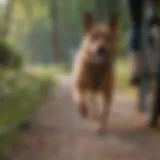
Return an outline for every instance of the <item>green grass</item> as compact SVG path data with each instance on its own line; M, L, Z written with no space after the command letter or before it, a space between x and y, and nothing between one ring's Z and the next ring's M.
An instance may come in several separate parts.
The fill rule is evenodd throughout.
M33 66L35 65L30 65L26 66L25 70L26 69L28 71L30 71L30 68L34 68L34 71L38 73L43 74L43 73L46 74L50 73L54 73L54 75L56 75L60 73L67 74L65 73L70 73L71 71L71 64L60 64L56 65L47 65L41 66L43 65L39 65Z
M22 115L24 114L19 115L19 112L23 111L23 113L27 114L32 110L33 106L36 106L42 96L47 93L48 90L52 82L53 78L46 74L45 76L36 72L33 71L29 73L30 72L24 71L0 71L0 102L1 100L0 115L1 119L0 120L0 125L7 124L11 125L19 122L19 120L13 118L12 116L16 117L16 115L21 117L18 118L22 120L25 115Z
M48 69L48 70L42 67L36 68L29 68L21 70L4 70L0 69L0 124L0 154L4 146L8 144L11 138L11 137L15 138L14 133L15 135L16 131L14 131L15 127L19 125L21 123L38 107L39 107L44 97L46 97L50 92L53 88L56 82L56 76L54 76L58 73L59 69L54 68Z
M117 59L116 66L116 87L119 91L120 90L127 92L129 94L135 94L136 91L134 87L133 89L129 84L129 68L130 70L129 66L128 61L124 59L122 60L123 59L119 59L118 61Z

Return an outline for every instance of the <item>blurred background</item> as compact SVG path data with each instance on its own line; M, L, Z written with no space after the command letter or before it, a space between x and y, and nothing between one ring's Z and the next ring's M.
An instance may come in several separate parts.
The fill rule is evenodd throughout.
M115 0L111 1L101 0L102 1L92 0L88 0L87 2L82 0L66 0L68 1L60 0L54 0L52 3L52 0L27 0L29 1L21 0L1 0L1 35L1 39L5 39L11 43L14 46L21 50L23 58L25 59L25 63L34 65L37 64L42 64L47 65L55 63L70 63L75 50L77 47L82 34L82 25L83 15L84 11L89 11L93 13L97 20L107 20L108 16L114 12L118 12L121 16L120 23L121 40L120 43L121 49L119 54L123 57L125 53L124 50L126 45L123 39L125 38L127 26L125 23L125 6L122 1Z
M97 21L101 20L106 21L111 14L116 12L120 15L118 32L119 36L117 52L117 73L119 77L116 84L119 89L127 90L129 92L133 91L127 86L127 70L126 51L128 43L128 27L125 1L115 0L45 0L0 0L0 153L4 153L4 151L13 139L18 139L19 135L17 132L17 128L27 127L34 116L34 114L40 105L47 101L48 97L53 96L54 87L57 82L57 76L61 74L69 74L71 70L72 60L83 33L83 15L84 11L91 11Z

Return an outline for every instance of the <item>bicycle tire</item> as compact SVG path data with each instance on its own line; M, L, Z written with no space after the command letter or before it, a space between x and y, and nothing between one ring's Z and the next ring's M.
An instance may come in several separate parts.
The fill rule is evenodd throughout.
M149 122L149 126L152 127L156 127L158 126L158 122L160 111L160 97L159 97L160 95L160 68L158 72L159 74L157 74L156 79L156 86L155 93L154 97L155 97L153 104L153 107L151 111L151 117Z
M156 73L154 77L156 85L155 90L153 90L153 99L154 97L152 104L152 106L150 112L151 112L150 114L150 118L148 122L149 126L153 128L153 127L157 127L158 126L158 122L160 110L160 96L159 98L160 92L160 64L159 62L155 65L157 65L157 69ZM158 17L154 17L150 22L151 28L155 24L158 31L160 37L160 19ZM159 58L159 48L156 48L158 56L158 60ZM155 43L159 41L159 40L158 38ZM152 52L154 52L153 50Z
M158 51L159 53L160 48L156 48L156 49L151 47L151 43L149 41L150 32L152 28L156 24L158 26L158 33L160 33L160 20L159 17L156 16L156 14L152 14L151 16L144 18L143 29L142 43L143 49L142 55L141 55L144 62L141 67L141 82L139 90L140 91L140 95L141 111L145 112L148 117L147 122L147 123L149 126L150 127L157 127L160 110L160 101L159 97L160 93L160 65L157 63L153 61L156 65L157 67L156 74L152 74L150 66L151 64L148 60L150 60L150 55L155 56L158 52L158 57L159 55ZM152 77L156 83L156 87L150 89L150 84ZM151 91L153 95L152 100L150 104L148 104L149 100L148 99L150 91ZM155 43L159 41L157 39ZM147 58L147 56L149 56L148 59Z

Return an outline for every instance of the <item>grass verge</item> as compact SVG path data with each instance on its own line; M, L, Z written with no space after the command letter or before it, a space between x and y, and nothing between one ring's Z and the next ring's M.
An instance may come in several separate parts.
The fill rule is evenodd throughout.
M0 103L1 101L0 108L0 153L2 152L3 153L5 148L9 143L11 140L17 139L16 127L26 119L27 119L32 112L38 107L39 107L44 98L52 91L54 86L55 86L56 80L55 74L57 74L58 70L53 68L49 70L44 69L30 68L31 69L27 68L28 69L18 70L8 70L0 69Z
M121 90L127 93L128 94L135 95L136 93L136 89L130 86L129 83L129 68L130 70L129 66L128 61L124 59L122 60L123 59L119 59L118 61L117 59L116 68L116 88L119 90Z

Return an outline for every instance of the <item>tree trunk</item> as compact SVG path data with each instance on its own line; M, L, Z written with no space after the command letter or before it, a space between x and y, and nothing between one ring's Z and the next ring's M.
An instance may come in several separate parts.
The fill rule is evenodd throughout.
M8 0L6 6L4 15L3 19L3 23L1 27L0 36L4 41L6 39L8 35L10 30L10 26L12 18L12 16L14 5L14 0Z
M51 7L51 16L52 32L52 36L53 52L53 62L55 63L59 63L61 60L61 56L59 44L59 37L58 32L59 34L58 29L58 0L52 0Z

